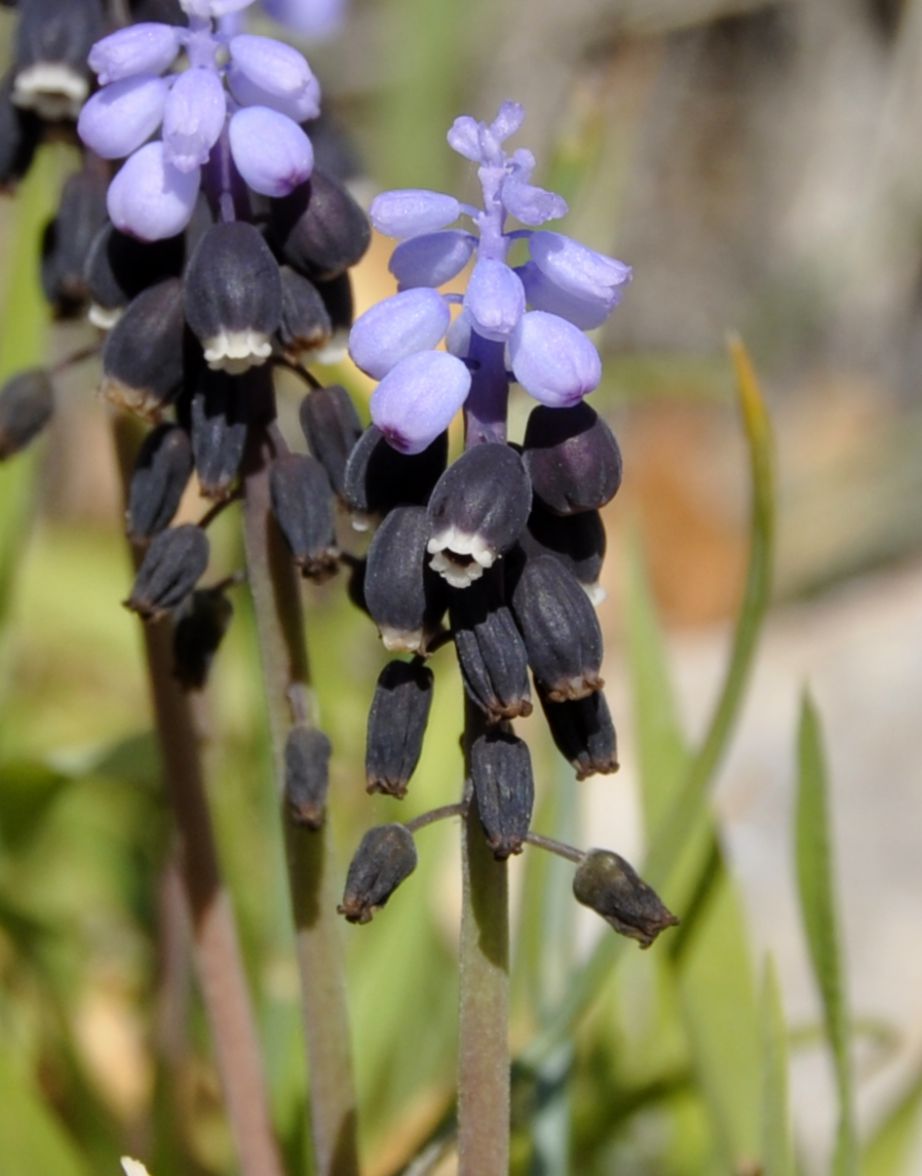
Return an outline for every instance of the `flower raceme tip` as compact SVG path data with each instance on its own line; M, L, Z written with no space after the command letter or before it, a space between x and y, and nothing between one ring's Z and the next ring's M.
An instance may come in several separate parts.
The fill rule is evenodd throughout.
M404 453L420 453L443 430L479 382L496 379L480 372L483 341L501 346L507 377L499 390L503 395L510 376L543 405L554 408L573 407L598 386L602 366L597 350L583 332L601 325L619 302L631 275L631 268L560 233L538 228L568 211L563 198L531 183L535 159L528 150L504 151L503 142L520 127L525 115L519 103L505 102L491 124L466 116L456 119L447 136L450 147L477 166L484 201L479 209L462 204L450 194L416 188L381 193L371 205L370 218L377 231L399 240L389 264L399 290L357 319L350 337L350 354L359 367L380 382L372 398L371 417L393 446ZM464 293L442 293L439 288L458 276L472 259L473 267ZM508 253L514 240L526 243L529 257L522 265L509 264ZM530 228L506 231L506 218L513 217ZM472 220L473 231L452 227L462 216ZM452 319L452 306L461 307Z

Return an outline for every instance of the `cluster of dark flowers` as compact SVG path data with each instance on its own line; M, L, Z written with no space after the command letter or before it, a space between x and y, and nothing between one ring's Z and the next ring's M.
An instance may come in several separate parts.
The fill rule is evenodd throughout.
M243 32L238 14L251 0L139 0L129 5L134 23L116 29L98 0L21 0L15 61L0 98L0 179L9 184L22 174L41 136L76 129L89 152L66 186L44 240L41 278L58 317L87 316L101 332L102 392L109 401L152 422L131 477L126 529L143 556L127 604L147 622L172 618L177 677L187 689L200 689L232 613L228 592L236 576L202 587L209 561L208 522L237 496L247 469L268 464L273 516L305 578L322 580L347 564L352 597L373 619L393 659L379 676L368 718L367 789L402 798L419 759L435 680L427 661L441 646L453 642L466 693L467 803L475 805L488 844L498 860L545 841L530 832L534 789L529 749L512 727L533 709L531 680L554 741L580 778L617 770L615 730L601 686L602 638L594 607L606 541L599 512L620 487L621 457L613 432L582 399L601 379L600 357L584 331L602 323L619 300L631 269L541 225L567 211L563 199L532 184L533 156L502 147L523 121L521 107L506 102L492 124L460 117L448 133L451 147L478 166L484 206L470 207L443 193L414 190L383 193L371 207L372 224L400 241L390 262L399 290L353 325L348 347L357 365L378 381L365 430L345 389L319 386L303 365L340 347L353 317L349 270L369 245L369 221L312 141L306 125L320 114L320 89L305 59L287 44ZM675 920L626 862L608 851L567 851L577 863L575 896L645 946ZM369 831L352 862L340 911L351 921L366 922L416 864L413 833L426 817ZM323 823L330 745L322 732L295 724L285 748L291 817L311 829ZM53 373L38 369L15 376L0 392L0 455L27 445L51 416ZM273 371L294 368L311 386L299 409L307 453L286 442L276 417ZM513 381L536 399L520 445L506 437L507 398ZM337 537L336 501L360 529L377 526L364 557L343 552ZM192 476L210 505L198 524L172 522ZM464 409L465 451L448 465L448 425ZM473 260L464 295L439 292ZM475 231L448 227L465 216ZM508 215L528 227L506 232Z

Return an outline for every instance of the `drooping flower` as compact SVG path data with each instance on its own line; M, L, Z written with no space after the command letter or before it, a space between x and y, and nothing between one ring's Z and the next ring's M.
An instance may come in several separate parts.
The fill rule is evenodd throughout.
M537 228L567 213L564 199L531 183L536 160L528 150L504 151L503 142L520 128L524 115L520 105L506 101L490 124L465 116L457 119L447 135L451 148L477 165L483 198L482 209L464 205L448 193L410 188L382 193L372 204L371 219L378 231L400 240L389 265L398 282L398 293L369 310L353 326L349 350L359 367L382 382L372 401L372 419L402 452L420 452L458 411L458 396L478 395L478 385L493 380L488 399L506 394L496 379L496 362L483 363L484 345L497 344L510 377L544 405L563 408L575 405L600 382L601 364L595 347L583 332L601 324L618 303L632 272L629 266L561 234ZM440 293L439 288L459 275L472 258L474 263L464 294ZM515 240L527 242L530 257L521 265L511 265L507 255ZM462 216L472 220L475 232L451 227ZM443 339L449 356L426 361ZM530 228L506 231L506 218L513 217ZM451 306L460 304L460 312L451 320Z

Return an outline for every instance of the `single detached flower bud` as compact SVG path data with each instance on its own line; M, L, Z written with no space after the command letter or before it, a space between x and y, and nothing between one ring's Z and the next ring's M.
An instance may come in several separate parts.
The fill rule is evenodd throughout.
M248 428L247 404L249 399L248 374L237 376L203 367L200 371L188 405L192 452L202 495L219 502L229 497L236 482L246 443Z
M679 920L667 909L653 890L636 873L629 863L614 852L603 850L590 850L577 869L573 881L573 892L578 901L602 916L618 933L637 940L643 948L649 947L662 930L678 924Z
M157 421L165 408L177 394L184 377L185 329L182 302L182 283L177 279L168 279L144 291L131 302L107 338L102 355L103 380L101 386L101 394L114 404L152 421Z
M444 611L444 602L438 583L425 566L426 543L429 532L427 515L423 507L406 506L393 509L379 526L368 551L364 587L365 602L369 612L379 629L385 648L394 652L424 652Z
M282 312L278 335L284 355L290 362L298 363L305 353L312 353L330 341L333 330L331 320L321 294L313 283L288 266L282 266L280 272L282 287Z
M329 279L344 273L347 268L356 264L366 251L370 240L370 226L364 213L342 184L315 168L309 182L296 189L290 196L273 202L270 215L270 236L285 261L307 277Z
M155 536L146 552L137 574L126 606L148 621L155 620L177 607L189 594L207 567L209 556L209 543L205 532L195 525L186 524L160 532Z
M213 659L230 624L233 614L233 605L222 588L195 590L176 610L173 639L174 675L186 690L201 690L205 686Z
M402 798L421 755L422 743L432 702L433 674L421 661L415 659L410 662L396 660L387 664L379 675L368 719L365 763L367 790Z
M411 833L402 824L388 824L371 829L365 835L349 867L343 899L337 910L350 922L363 924L369 922L376 911L385 905L395 890L415 869L417 862L416 848Z
M570 408L551 408L540 406L532 410L527 423L522 458L530 477L535 495L551 510L563 515L600 508L613 498L620 486L622 475L622 458L616 439L608 426L589 405L582 403Z
M8 380L0 391L0 460L8 458L28 445L50 420L54 406L54 397L50 374L44 369L39 368L22 372Z
M310 830L319 830L324 822L329 779L330 741L322 731L305 726L295 726L288 734L285 746L285 774L284 795L291 821Z
M542 554L551 554L560 560L580 583L594 605L598 605L606 595L599 582L606 546L605 528L598 511L587 511L572 515L562 516L551 512L536 499L525 530L519 538L519 546L530 558Z
M552 702L539 684L538 694L550 732L557 748L576 770L576 779L583 780L595 774L608 774L618 770L617 745L616 734L606 699L602 691L597 691L584 698L572 701Z
M473 446L445 471L432 492L428 508L432 532L428 545L432 566L453 588L462 588L481 577L485 569L513 545L526 524L531 504L531 487L522 461L513 448L501 443L486 443Z
M167 423L158 427L146 436L138 452L130 482L126 520L128 537L134 540L145 540L168 527L175 514L192 471L192 449L187 432L176 425Z
M309 450L321 463L337 496L345 499L345 475L348 458L362 434L362 425L348 392L340 384L314 389L301 402L299 413L300 422Z
M455 590L450 595L449 612L455 646L466 692L485 714L490 723L531 714L532 708L529 686L527 652L510 611L503 602L499 587L493 577L485 578L464 590Z
M582 698L603 687L600 671L603 650L601 630L593 607L583 589L562 563L553 556L542 555L526 561L512 592L512 608L528 652L529 663L537 681L544 686L551 702Z
M332 493L325 471L316 459L307 455L288 454L274 460L270 470L270 488L273 513L304 576L320 580L332 574L338 566L338 549L336 545Z
M91 245L106 220L106 177L96 168L85 167L65 181L56 215L48 225L43 236L41 277L43 290L56 315L61 318L74 316L82 311L90 295L84 273Z
M528 746L508 729L493 729L477 737L471 747L470 768L479 818L495 858L502 860L521 851L530 825L534 800L534 786Z
M353 525L356 530L367 530L369 518L383 515L397 505L422 505L427 502L434 487L445 469L448 447L447 433L441 434L426 448L417 454L407 455L399 453L388 444L379 429L372 425L365 430L349 456L344 476L344 494L348 507L353 513Z
M282 285L278 267L263 237L255 227L244 222L216 224L203 235L190 258L185 277L184 303L187 321L204 348L206 362L212 368L238 373L265 362L272 351L271 338L280 326L282 308Z
M88 316L92 324L106 331L112 328L127 305L145 289L168 278L178 278L182 270L185 253L185 240L182 234L154 243L141 241L129 236L107 223L94 235L84 265L84 277L92 302Z

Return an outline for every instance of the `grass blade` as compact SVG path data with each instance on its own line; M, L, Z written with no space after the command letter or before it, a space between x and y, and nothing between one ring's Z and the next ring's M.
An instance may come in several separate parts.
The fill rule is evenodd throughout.
M850 1028L845 994L834 891L828 810L828 779L818 716L810 698L805 696L802 703L798 740L798 782L796 806L796 864L801 911L810 959L822 1000L826 1036L832 1055L839 1106L839 1119L832 1171L835 1176L858 1176L857 1151L850 1058Z
M770 955L766 960L762 979L761 1002L762 1070L762 1169L765 1176L795 1176L796 1172L792 1145L788 1096L788 1079L787 1034L774 962Z
M909 1176L914 1144L918 1145L920 1134L920 1119L922 1115L922 1072L919 1072L911 1081L877 1127L863 1152L861 1170L864 1176Z

